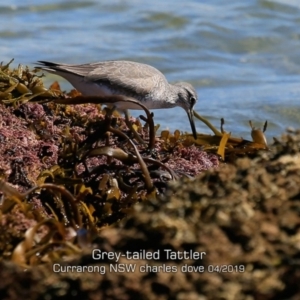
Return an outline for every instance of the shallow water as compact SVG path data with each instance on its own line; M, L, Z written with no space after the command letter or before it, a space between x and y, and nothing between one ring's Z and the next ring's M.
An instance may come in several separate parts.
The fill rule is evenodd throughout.
M258 127L262 127L265 120L269 123L266 135L269 140L279 135L289 126L300 127L300 109L300 1L294 0L256 1L252 0L214 1L146 1L78 1L48 0L16 1L0 1L0 61L8 62L11 58L15 58L15 66L20 63L32 66L38 60L47 60L74 64L107 60L132 60L150 64L156 67L164 73L170 82L187 81L194 85L199 95L196 110L211 121L215 126L219 127L221 117L225 118L225 131L231 131L233 135L250 139L249 118ZM154 111L156 122L161 124L161 128L190 130L189 123L185 112L180 108L166 110ZM203 123L197 122L198 132L210 132ZM47 80L48 84L57 79L62 80L50 74ZM63 89L70 89L69 84L63 83Z

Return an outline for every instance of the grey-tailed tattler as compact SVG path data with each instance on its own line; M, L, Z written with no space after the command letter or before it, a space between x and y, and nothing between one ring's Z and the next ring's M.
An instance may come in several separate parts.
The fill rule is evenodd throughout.
M186 82L180 82L173 84L169 84L165 76L158 70L150 65L129 61L105 61L101 62L75 65L61 64L44 61L38 61L39 65L42 65L41 69L60 76L67 80L80 92L85 96L92 96L121 95L134 98L142 103L149 109L157 109L172 108L177 106L181 107L187 112L194 138L197 139L197 134L193 116L193 108L197 100L197 94L192 85ZM129 102L118 102L115 105L118 110L137 109L141 109L141 107Z

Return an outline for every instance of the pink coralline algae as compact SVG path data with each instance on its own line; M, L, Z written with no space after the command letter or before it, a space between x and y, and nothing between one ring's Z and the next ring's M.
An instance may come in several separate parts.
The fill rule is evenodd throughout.
M165 164L180 174L183 174L191 176L195 176L205 170L219 166L219 161L217 155L208 153L195 146L191 146L189 147L176 147L173 152L173 154L169 161Z

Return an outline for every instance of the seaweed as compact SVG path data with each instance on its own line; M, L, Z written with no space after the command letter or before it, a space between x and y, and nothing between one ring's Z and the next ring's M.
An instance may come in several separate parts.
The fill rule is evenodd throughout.
M134 204L143 201L152 201L165 192L168 182L174 181L182 177L192 178L204 170L218 166L220 160L229 161L243 155L254 155L260 150L267 150L265 134L266 124L263 131L253 128L251 121L253 142L233 137L223 130L224 120L221 120L221 127L220 131L195 112L195 116L210 128L214 135L198 134L196 141L193 135L176 130L174 134L166 130L157 135L159 126L154 124L154 116L145 106L134 99L120 95L108 96L84 96L74 90L68 93L62 92L57 82L47 89L43 85L42 76L37 75L27 67L20 66L15 70L9 70L10 61L7 65L0 64L0 93L1 109L6 115L6 123L12 122L9 118L26 125L26 131L31 140L35 139L39 149L38 155L35 149L27 149L28 158L21 164L17 164L10 153L18 153L19 149L14 149L14 142L8 139L9 125L0 135L2 161L7 162L0 166L0 190L3 194L0 209L0 216L3 220L16 211L26 219L35 221L25 228L14 242L13 251L1 242L6 236L0 236L0 248L3 257L8 257L22 266L34 265L78 253L83 248L90 243L100 230L121 220L129 214ZM120 101L133 102L141 107L146 115L136 119L121 116L114 109L114 104ZM102 108L102 104L110 104L112 108ZM13 173L13 165L18 166Z

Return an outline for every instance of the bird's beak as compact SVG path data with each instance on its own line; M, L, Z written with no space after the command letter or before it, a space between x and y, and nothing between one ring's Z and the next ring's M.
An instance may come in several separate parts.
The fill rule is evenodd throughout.
M195 140L197 139L197 133L194 121L194 118L193 109L188 109L187 112L191 127L193 135Z

